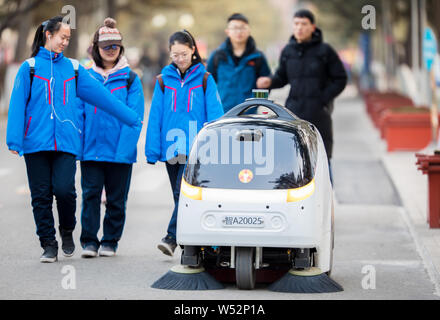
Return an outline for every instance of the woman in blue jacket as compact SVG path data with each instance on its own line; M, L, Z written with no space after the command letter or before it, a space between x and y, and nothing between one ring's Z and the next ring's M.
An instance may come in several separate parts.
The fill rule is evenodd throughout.
M40 259L41 262L53 262L57 261L58 245L55 235L54 220L52 210L53 197L55 195L59 217L59 229L62 241L62 248L64 256L72 256L74 251L72 233L75 227L76 195L75 187L76 157L81 154L81 143L83 110L81 109L78 97L115 116L123 122L140 130L142 124L137 113L115 98L75 60L64 57L63 53L69 42L71 32L70 26L62 21L63 17L59 16L43 22L37 29L32 46L32 57L21 65L15 80L9 107L7 131L7 145L12 154L24 155L32 201L33 212L40 243L44 251Z
M188 154L196 133L200 131L204 123L218 118L223 115L223 109L214 79L206 70L201 61L194 38L186 31L174 33L169 40L170 56L173 62L164 68L157 79L153 95L147 131L145 152L148 163L154 164L158 161L166 162L166 167L173 193L175 206L168 227L167 234L159 243L158 248L165 254L172 256L176 247L176 230L178 203L182 176Z
M85 114L83 154L81 160L82 209L81 218L82 230L80 240L83 248L82 257L96 257L99 251L100 256L115 256L118 242L122 235L125 219L126 204L132 170L132 164L136 162L137 146L140 132L122 123L117 119L104 111L99 110L92 104L86 103L84 107ZM110 18L106 18L103 26L96 31L93 41L92 54L94 64L89 72L111 92L114 97L125 104L137 113L138 117L143 119L144 111L144 98L142 85L140 80L130 68L126 58L123 54L122 37L116 26L116 21ZM107 198L106 205L106 211L103 223L103 236L100 242L97 237L97 233L100 227L100 215L101 193L104 186Z

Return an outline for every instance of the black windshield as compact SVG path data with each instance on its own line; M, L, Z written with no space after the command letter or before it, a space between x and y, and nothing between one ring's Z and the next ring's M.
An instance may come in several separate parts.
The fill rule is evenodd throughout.
M305 185L313 179L316 160L316 133L307 125L298 126L288 125L276 125L267 121L250 121L239 123L225 123L209 126L200 132L192 148L184 175L187 182L192 185L207 188L242 189L264 190L297 188Z

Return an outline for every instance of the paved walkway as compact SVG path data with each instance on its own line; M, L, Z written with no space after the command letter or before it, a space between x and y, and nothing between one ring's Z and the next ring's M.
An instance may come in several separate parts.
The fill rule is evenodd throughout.
M157 251L156 244L163 236L172 210L172 197L164 164L150 166L145 163L143 152L145 137L145 126L139 143L138 162L134 167L125 229L116 258L81 259L79 251L71 258L59 257L59 262L52 264L39 264L40 250L31 211L24 161L10 154L4 145L6 120L0 120L0 139L3 143L0 152L0 249L0 299L203 299L224 300L247 299L261 300L280 299L439 299L439 285L440 230L429 230L426 221L426 177L416 170L414 153L386 153L385 148L367 116L362 101L358 98L350 95L350 88L336 103L334 116L335 140L334 160L336 205L335 224L335 253L332 277L344 287L345 291L333 294L308 295L288 294L269 292L263 284L252 291L241 291L229 284L225 290L205 292L166 291L149 288L151 284L179 261L179 252L171 259ZM63 289L63 279L71 270L75 270L76 286L74 290ZM81 203L80 176L78 171L77 176L78 207L76 216L79 222ZM375 272L375 288L365 288L364 279ZM279 91L272 94L283 104L286 91ZM74 233L77 246L81 228L79 223ZM373 190L377 196L373 196L366 190ZM374 169L374 174L368 174L370 167Z
M372 194L385 193L385 197L396 197L388 187L384 187L384 181L390 180L393 188L397 193L398 198L393 198L389 204L397 203L401 217L416 247L418 254L422 257L425 270L433 283L436 295L440 296L440 229L429 229L427 222L427 203L428 199L427 176L418 171L415 164L416 160L415 152L386 152L386 142L380 139L380 134L368 117L363 102L354 97L352 104L348 103L339 106L335 113L335 163L342 162L347 159L353 160L359 163L368 163L368 160L375 160L382 164L387 176L381 179L374 175L370 179L366 179ZM371 168L365 168L365 172L371 173ZM347 89L346 99L350 99L349 94Z

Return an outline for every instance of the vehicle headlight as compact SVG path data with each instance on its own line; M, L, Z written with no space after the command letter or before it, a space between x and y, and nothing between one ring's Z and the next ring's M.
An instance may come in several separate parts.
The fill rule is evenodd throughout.
M292 189L288 189L287 202L295 202L303 200L309 197L314 193L315 189L315 183L314 178L311 182L304 186L299 188Z
M182 178L181 188L181 192L187 197L194 200L202 200L202 188L193 186L189 184Z

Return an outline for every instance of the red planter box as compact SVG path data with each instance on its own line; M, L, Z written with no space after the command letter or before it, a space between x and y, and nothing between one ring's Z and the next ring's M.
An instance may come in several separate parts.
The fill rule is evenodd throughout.
M412 101L406 98L402 97L392 97L394 98L383 99L385 100L380 100L374 103L371 109L371 117L374 124L378 129L379 127L379 121L383 112L392 109L404 107L414 107Z
M427 220L429 224L430 228L440 228L440 196L439 198L440 190L440 155L432 155L416 154L417 160L416 164L419 170L428 175L428 211Z
M379 128L379 122L381 115L385 110L403 107L410 107L414 106L414 105L411 99L394 92L381 93L372 91L367 92L363 92L363 95L366 106L366 110L373 122L376 127Z
M387 151L393 151L397 150L416 151L425 148L430 142L432 138L431 123L429 110L425 109L414 112L396 112L396 110L388 110L383 113L380 121L382 137L387 141Z
M407 126L412 120L420 125L426 126L427 125L431 126L429 116L430 110L425 107L418 107L418 108L409 106L411 107L401 107L397 108L387 109L381 112L379 119L377 120L377 124L382 139L386 139L385 134L387 127L391 123L396 126L399 125L399 121L402 126ZM427 119L429 123L425 123Z

